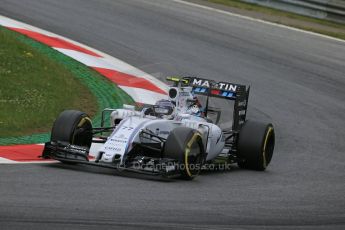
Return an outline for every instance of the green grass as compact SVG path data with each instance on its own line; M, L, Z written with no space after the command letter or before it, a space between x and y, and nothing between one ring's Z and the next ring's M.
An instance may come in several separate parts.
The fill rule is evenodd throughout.
M49 140L49 132L53 122L58 114L65 109L75 109L84 111L93 117L93 123L96 127L100 125L101 113L102 109L107 107L116 108L120 107L123 103L130 104L135 103L128 95L107 79L91 69L43 44L42 44L10 30L0 27L0 145L14 144L41 143Z
M257 12L262 13L267 15L278 16L282 18L279 20L271 20L271 21L282 24L298 28L315 32L342 39L345 39L345 24L330 21L321 19L314 18L293 13L271 8L249 3L243 2L236 0L207 0L207 1L228 6L245 10ZM288 18L295 19L301 21L313 23L337 29L344 30L344 32L333 32L325 29L303 25L303 23L285 23L283 18Z
M23 42L24 37L16 33L0 27L0 137L18 136L29 134L49 131L53 122L58 114L65 109L72 108L81 110L86 112L92 116L97 112L97 101L94 95L89 91L87 87L78 80L70 70L33 47Z
M125 104L134 104L133 99L120 89L113 83L95 71L75 60L43 44L12 31L0 27L0 32L1 36L0 43L0 70L0 101L0 145L43 143L48 141L50 137L50 130L53 122L58 114L65 109L77 109L88 112L90 116L94 114L92 121L95 127L100 125L102 110L105 108L118 108ZM24 109L28 113L33 115L28 116L24 113L13 116L20 108L17 103L24 108L23 97L18 95L17 92L23 92L28 88L27 84L33 88L36 96L31 99L31 105ZM40 84L50 87L45 88L34 86L33 81L28 76L32 78L37 78L37 74L30 73L38 70L44 73L40 78L43 82L36 80ZM68 79L52 79L61 76L60 71L66 72ZM48 109L53 109L58 112L49 112L53 115L47 118ZM60 88L53 85L52 81L57 81L61 83ZM36 62L35 69L29 68L26 66L33 64L30 62ZM73 86L82 87L82 92L78 92ZM51 65L59 67L53 71L48 68ZM60 96L66 99L60 99L60 103L55 101ZM22 74L13 74L14 69ZM47 98L39 95L46 95L52 98ZM8 86L15 83L17 87ZM43 64L48 61L50 65ZM14 48L8 48L8 46L14 46ZM59 110L54 106L60 106ZM23 129L21 125L28 128ZM43 105L37 106L40 102ZM5 59L7 63L3 63ZM37 90L41 90L38 94Z
M92 121L94 127L100 126L102 110L105 108L118 108L125 104L134 104L133 99L106 78L95 71L75 60L43 44L12 31L0 27L0 32L1 36L0 43L0 100L0 145L43 143L49 141L52 123L60 112L66 109L78 109L86 112L90 115L94 114ZM13 109L16 113L20 108L14 102L21 100L11 100L11 95L16 98L17 92L21 92L27 88L26 84L32 85L31 80L27 77L22 76L34 75L26 73L34 71L30 68L26 69L18 78L9 80L7 75L14 77L12 70L4 67L11 66L19 71L27 65L26 61L33 62L39 62L35 66L42 71L46 69L43 77L43 81L49 80L49 77L58 76L56 72L50 70L37 60L38 56L55 65L60 69L69 72L69 80L61 85L63 87L50 87L49 91L58 91L59 96L63 95L66 99L62 101L68 105L62 106L53 101L57 98L46 98L44 104L48 107L36 106L35 103L27 108L28 112L34 114L29 117L23 112L16 120L13 115ZM42 120L36 123L33 122L48 115L47 108L50 108L53 103L62 108L58 112L50 117L46 123L42 124ZM89 98L82 94L77 94L70 81L76 82L78 87L82 87ZM12 46L25 47L24 52L14 52L19 48L10 49L10 54L7 46L12 42L16 43ZM25 57L23 63L17 60L20 55ZM9 86L11 84L18 84L22 89ZM20 124L29 127L25 130L21 129ZM38 97L37 104L45 97ZM5 121L11 120L13 124L8 125ZM72 103L71 98L75 99L77 103ZM11 88L13 92L8 92L9 87ZM45 88L41 93L47 93ZM9 59L13 54L15 58ZM5 96L5 90L9 95ZM53 84L46 82L42 84ZM32 50L36 53L34 53L27 50ZM17 65L25 64L19 67ZM2 61L6 60L7 64ZM19 83L20 79L23 83ZM37 76L30 76L34 78Z

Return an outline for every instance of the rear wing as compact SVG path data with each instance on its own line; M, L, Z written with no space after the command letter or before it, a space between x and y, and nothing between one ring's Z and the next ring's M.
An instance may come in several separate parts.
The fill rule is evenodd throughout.
M208 97L214 97L221 98L229 100L234 100L233 121L233 130L239 130L242 126L246 119L247 108L250 89L250 86L243 85L226 82L217 82L213 80L206 79L194 77L185 77L181 78L177 77L168 77L167 80L173 82L175 87L181 86L182 87L192 87L193 94L200 95L204 95ZM206 106L208 108L208 101Z

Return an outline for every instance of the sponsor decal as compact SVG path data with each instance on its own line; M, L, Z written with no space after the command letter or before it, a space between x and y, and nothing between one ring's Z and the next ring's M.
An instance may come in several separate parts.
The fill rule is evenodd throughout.
M242 110L238 112L239 115L242 116L240 115L245 115L246 113L246 111L244 110Z
M230 83L222 82L215 82L203 79L194 78L192 82L192 84L195 88L196 85L197 87L210 88L217 90L228 91L236 92L238 86L234 84Z
M221 90L230 91L236 92L237 88L237 85L236 85L229 83L220 82L216 85L219 87L215 87Z
M238 106L246 106L246 101L240 101L242 102L238 102Z
M119 137L117 137L109 139L113 142L122 143L127 143L127 139ZM115 139L115 138L119 138L120 139Z
M105 149L106 150L108 150L118 152L122 152L122 148L110 146L106 146Z
M209 88L210 86L210 84L208 80L206 80L194 78L193 81L193 83L192 84L196 86L205 87Z

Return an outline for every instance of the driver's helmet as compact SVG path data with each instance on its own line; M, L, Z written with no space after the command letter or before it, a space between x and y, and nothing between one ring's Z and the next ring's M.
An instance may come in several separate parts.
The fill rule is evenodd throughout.
M166 119L173 119L175 110L175 105L172 101L164 99L160 99L162 100L157 101L154 106L153 108L154 112L154 114L158 117Z

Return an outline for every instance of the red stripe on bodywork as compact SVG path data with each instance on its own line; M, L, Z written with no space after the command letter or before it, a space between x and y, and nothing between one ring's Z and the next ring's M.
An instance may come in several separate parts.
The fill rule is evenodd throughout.
M114 70L103 68L95 67L91 67L101 74L106 77L110 80L118 85L122 86L126 86L136 88L140 88L166 95L167 93L163 90L144 78L137 77L127 74Z
M7 27L9 29L18 32L27 36L33 39L52 47L57 48L61 48L73 50L97 57L101 57L101 56L91 51L81 47L77 45L75 45L69 42L59 38L45 35L40 33L24 29L19 28Z
M32 145L22 145L4 146L0 146L0 157L15 161L22 161L20 162L29 161L43 161L44 159L38 157L42 154L42 153L44 146L45 145L30 144Z

